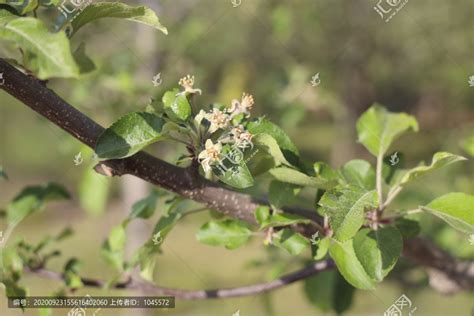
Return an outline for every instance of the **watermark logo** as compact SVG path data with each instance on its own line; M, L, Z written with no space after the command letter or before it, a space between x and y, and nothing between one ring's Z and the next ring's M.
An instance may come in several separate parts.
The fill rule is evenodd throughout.
M242 0L231 0L231 2L234 8L235 8L241 5L242 4Z
M242 144L241 147L233 146L231 151L224 155L223 157L215 167L223 174L230 172L234 175L239 174L239 168L242 163L246 163L258 153L258 149L253 152L251 156L244 160L244 152L239 148L242 148ZM231 165L230 167L225 165L224 161L229 161Z
M316 73L312 78L310 82L313 87L319 86L321 82L320 78L320 74L318 73Z
M157 232L157 233L153 235L152 242L155 244L153 245L158 245L162 243L163 239L161 235L161 232Z
M469 238L469 243L474 246L474 234L471 234ZM0 243L1 245L1 240Z
M71 22L77 17L79 13L83 11L88 5L92 3L92 0L63 0L61 4L58 8L61 13L65 16L65 18Z
M162 84L162 82L161 73L158 73L158 74L154 76L152 80L153 86L157 87L158 86Z
M86 316L86 310L80 307L74 307L69 311L67 315L70 316Z
M310 240L312 245L316 245L318 244L320 239L319 236L319 232L317 232L312 235Z
M0 74L0 86L3 86L5 82L4 77L3 78L4 73L2 71Z
M67 316L87 316L87 311L86 313L87 308L84 308L76 304L68 313ZM87 294L82 298L82 304L91 305L92 301L90 301L91 295ZM92 316L97 316L101 308L97 308L96 310L92 312Z
M78 166L83 163L82 153L80 151L79 153L75 155L73 161L76 167L77 166Z
M474 75L471 75L469 78L468 83L470 87L474 87ZM1 79L1 75L0 77ZM1 82L0 84L1 86Z
M392 165L390 166L394 166L399 163L399 161L398 152L395 152L394 154L390 156L389 163Z
M389 22L408 2L408 0L379 0L376 6L374 6L374 10L378 13L385 22Z
M412 308L412 303L410 299L404 294L402 294L397 300L394 304L393 304L384 312L384 316L401 316L405 315L412 316L415 311L416 311L417 307ZM404 310L408 311L406 312L408 313L403 313Z

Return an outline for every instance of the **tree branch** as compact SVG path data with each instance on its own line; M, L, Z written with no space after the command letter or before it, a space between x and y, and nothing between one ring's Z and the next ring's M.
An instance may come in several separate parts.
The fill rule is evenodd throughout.
M233 191L203 178L194 169L180 168L143 152L138 152L135 156L120 160L111 160L102 162L95 168L101 173L107 175L116 175L131 174L151 183L162 187L185 197L204 204L210 208L219 211L228 216L246 221L252 224L256 224L254 210L263 203L248 195ZM4 73L5 84L0 87L5 91L35 111L66 131L91 148L95 148L96 142L104 128L70 105L36 79L27 76L0 58L0 72ZM474 263L459 261L425 241L420 239L409 239L405 244L404 255L413 261L438 271L443 271L454 276L452 281L456 283L459 289L473 289L474 281L471 270ZM322 225L322 220L314 211L295 208L284 208L286 212L305 216ZM307 237L311 237L318 229L314 225L292 225L292 229L301 233Z
M295 272L291 273L269 282L250 285L241 287L222 289L198 290L191 290L161 287L153 284L144 280L130 279L124 282L114 284L112 288L119 289L131 289L161 296L173 296L179 299L188 300L210 299L219 298L224 298L253 295L262 293L277 289L282 287L313 276L320 272L333 268L334 264L332 260L327 260L314 263ZM48 270L42 269L27 269L27 271L41 277L63 281L64 277L62 274ZM82 282L85 286L92 287L104 287L107 282L101 280L86 278L81 278Z

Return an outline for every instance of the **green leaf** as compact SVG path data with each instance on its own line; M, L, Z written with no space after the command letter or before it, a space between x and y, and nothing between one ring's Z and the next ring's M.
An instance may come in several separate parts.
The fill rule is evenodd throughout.
M145 24L155 28L167 35L167 30L160 22L154 11L147 7L141 6L134 7L123 3L115 2L97 2L86 6L83 10L72 22L73 32L77 32L80 28L86 24L101 18L119 18Z
M78 274L82 264L77 258L71 258L66 264L64 268L64 272L65 284L70 288L76 289L79 288L83 287L83 283L81 279Z
M402 237L398 229L392 226L386 226L375 231L365 228L359 231L355 236L353 240L353 245L354 251L359 261L366 272L371 278L379 282L383 280L386 275L393 269L401 253L403 245Z
M122 272L124 268L124 250L125 246L126 238L125 230L123 224L115 227L111 230L107 239L103 244L101 253L109 264L111 264L117 271Z
M0 282L3 283L6 289L6 296L10 298L24 298L27 296L27 292L25 288L21 287L18 283L10 279L0 279Z
M68 38L64 32L50 33L41 20L28 17L18 17L5 10L0 10L0 39L13 42L34 57L33 63L27 66L36 72L36 76L40 79L47 79L53 77L77 77L79 74L79 69L75 62L71 52Z
M18 14L23 15L27 13L32 11L38 7L38 0L0 0L0 4L6 4L14 8L18 13Z
M247 223L239 220L232 220L228 219L223 221L212 221L205 224L201 227L196 236L198 241L205 244L216 246L222 245L229 249L235 249L247 243L251 236L252 232Z
M185 121L192 113L191 106L186 96L186 95L179 93L179 89L176 88L171 91L165 92L162 98L163 105L166 112L170 117L179 119Z
M301 223L310 223L311 221L309 219L295 215L291 214L279 213L275 214L273 214L263 222L261 223L260 224L260 229L264 229L270 227L288 226L289 225Z
M326 237L320 240L315 244L312 243L311 247L312 251L312 256L313 260L318 261L323 259L326 255L329 249L330 243L330 238Z
M448 224L457 229L468 234L474 233L474 195L469 195L464 193L457 192L453 193L449 193L434 200L424 207L422 209L439 217L448 223Z
M313 168L317 177L324 179L328 181L332 181L337 182L338 176L337 172L333 169L327 163L321 162L317 162L313 164Z
M344 178L348 184L352 185L369 190L373 190L375 187L375 170L368 161L362 160L351 160L344 165L341 169L341 173Z
M105 210L107 203L110 190L111 183L111 179L109 177L105 177L101 175L96 172L91 168L85 169L79 184L78 193L79 201L82 208L89 214L94 215L98 215L102 214Z
M365 211L369 208L375 208L377 205L377 195L375 190L369 191L355 187L350 187L337 192L328 191L324 194L319 203L324 214L328 215L330 224L334 232L334 238L340 241L345 241L353 237L363 224L365 219Z
M289 205L296 198L299 193L301 189L299 186L278 181L273 181L270 183L268 197L271 204L276 208L280 208L285 205Z
M333 291L335 280L336 275L337 271L322 271L315 276L308 278L304 279L304 288L305 294L308 300L316 307L321 311L325 313L329 312L333 309L333 305L334 291Z
M285 167L275 168L270 170L269 173L278 180L282 182L289 183L301 186L306 186L327 189L333 186L332 182L320 178L314 177L309 176L297 170Z
M469 154L469 155L474 157L474 135L472 135L464 140L462 144L463 149Z
M419 166L407 171L399 181L398 185L403 186L408 183L415 180L420 177L424 176L425 174L435 170L439 169L456 162L466 160L468 160L464 157L445 152L439 152L434 154L431 165L429 166Z
M6 180L8 180L8 176L4 170L2 166L0 166L0 178L2 178Z
M400 232L402 234L403 238L409 238L417 236L420 233L421 229L420 225L419 225L418 221L412 219L404 218L399 218L395 220L395 225Z
M348 282L355 287L361 289L375 289L375 281L371 279L364 269L362 265L358 259L355 253L353 246L353 240L351 239L342 243L335 240L331 245L329 251L331 256L335 262L337 267L339 271Z
M392 142L396 139L403 133L410 130L417 132L418 130L418 123L414 117L405 113L391 113L381 106L377 104L375 104L360 117L357 123L358 140L375 156L383 156L389 148Z
M124 227L121 225L114 227L111 231L108 238L108 243L110 247L110 250L114 251L118 251L123 250L125 246L126 236Z
M96 67L94 63L86 53L85 50L85 43L81 43L75 51L74 50L73 56L77 65L79 66L79 70L80 74L85 74L93 71L97 68Z
M179 198L167 204L167 211L164 215L160 217L153 230L152 235L148 241L137 250L133 257L130 266L133 267L137 264L140 264L141 276L147 278L148 281L152 279L155 262L154 258L155 254L159 253L164 240L169 233L184 213L181 207L183 200ZM157 243L158 239L161 239L161 242Z
M341 313L347 310L351 305L355 288L345 281L345 279L337 272L339 271L324 271L311 278L306 278L304 282L304 288L306 296L313 305L323 312L327 313L333 310L339 315Z
M290 229L284 228L276 233L273 237L273 244L276 246L285 250L292 255L297 255L301 253L309 244L308 240L300 234L295 232Z
M54 183L48 183L47 185L41 186L28 186L21 191L7 207L7 220L9 224L16 225L32 213L41 210L43 207L45 202L55 200L69 199L70 195L64 187Z
M245 162L241 160L240 164L232 164L228 167L223 165L213 166L213 170L217 177L223 182L233 187L237 188L242 189L253 186L254 180Z
M133 204L131 213L128 217L128 221L137 218L149 219L155 212L157 203L158 195L155 191L153 191L145 198L140 200Z
M259 206L255 211L255 217L257 221L258 224L260 225L264 224L268 222L271 216L270 212L270 208L266 206Z
M277 166L281 164L291 165L286 159L279 146L276 140L270 135L265 133L261 133L254 136L252 142L260 148L263 148L269 155L273 157Z
M97 142L95 151L99 158L104 159L115 159L129 157L151 144L163 139L162 129L165 121L162 118L146 112L133 112L127 114L114 123L102 133Z
M277 125L264 118L260 118L247 124L247 130L252 134L256 135L264 133L270 135L275 139L284 155L285 155L286 159L293 163L299 155L297 148L286 133Z

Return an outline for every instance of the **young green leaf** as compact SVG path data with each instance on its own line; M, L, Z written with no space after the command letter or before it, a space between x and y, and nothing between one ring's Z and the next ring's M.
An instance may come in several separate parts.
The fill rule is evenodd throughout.
M6 180L8 180L8 177L2 166L0 166L0 178L2 178Z
M313 168L317 177L324 179L328 181L333 181L337 184L338 174L331 166L326 163L322 162L317 162L313 164Z
M248 224L245 222L237 220L232 220L228 219L223 221L211 221L203 225L197 233L197 240L204 244L216 246L222 245L231 250L235 249L247 243L251 236L252 232Z
M311 303L321 311L326 313L334 311L339 315L348 309L351 305L355 288L348 283L337 271L324 271L311 278L306 278L304 282L304 288L306 296Z
M314 245L312 241L311 249L312 247L312 256L313 260L318 261L323 259L326 255L329 249L330 243L330 238L326 237L325 238L321 239L315 244Z
M147 7L141 6L134 7L123 3L115 2L97 2L86 6L80 14L78 14L72 22L73 32L77 32L80 28L86 24L101 18L119 18L145 24L155 28L167 35L167 30L160 22L154 11Z
M309 244L308 240L300 234L286 228L284 228L276 233L273 237L273 244L276 246L285 250L292 255L297 255L301 253Z
M341 174L348 184L363 188L367 190L373 190L375 187L375 170L368 161L362 160L352 160L346 163L341 169Z
M358 140L375 156L383 156L390 146L392 142L396 139L403 133L410 130L414 131L418 131L418 123L414 117L405 113L391 113L381 106L377 104L375 104L362 115L357 122Z
M127 114L114 123L102 133L97 142L95 151L99 158L104 159L115 159L129 157L151 144L163 139L165 137L162 132L164 121L162 118L146 112L133 112Z
M415 180L420 177L424 176L425 174L435 170L439 169L456 162L466 160L468 160L464 157L445 152L439 152L434 154L431 165L429 166L419 166L407 171L400 179L398 185L403 186L410 182Z
M268 222L269 222L271 216L270 212L270 208L266 206L259 206L255 211L255 217L258 224L262 226L263 225Z
M112 265L119 272L123 271L124 267L124 250L126 239L125 230L124 225L120 225L113 228L109 234L108 239L104 243L102 247L102 254L108 263Z
M470 234L474 234L474 195L469 195L464 193L457 192L453 193L449 193L434 200L421 209L439 217L455 228L463 232Z
M469 155L474 157L474 135L471 135L471 136L467 138L462 142L462 146L463 148Z
M29 69L34 70L38 78L43 80L53 77L78 77L79 73L79 69L71 53L69 41L64 32L50 33L41 20L29 17L19 17L12 14L5 10L0 10L0 39L12 42L25 51L30 53L27 55L32 58L27 62Z
M420 225L419 225L418 221L412 219L406 218L399 218L395 220L395 225L402 235L403 238L409 238L417 236L420 233L421 229Z
M187 119L192 113L191 106L185 94L179 94L179 89L176 88L170 91L165 92L162 98L163 106L164 104L164 109L168 114L171 118L176 118L183 121Z
M271 136L275 139L284 155L285 155L286 159L293 163L299 156L299 153L297 148L286 133L277 125L264 118L260 118L247 124L247 130L251 133L255 135L265 133Z
M140 264L141 275L149 280L151 280L153 273L154 264L155 260L154 256L161 251L161 247L165 238L183 215L182 205L183 201L182 199L177 199L167 205L167 209L163 216L160 217L153 230L152 235L148 241L137 250L135 254L134 254L130 263L130 268Z
M378 198L375 190L369 191L355 187L349 187L337 192L327 191L323 196L319 202L322 212L329 216L329 221L334 233L334 238L340 241L345 241L353 237L364 223L365 217L365 211L370 208L374 208L377 206Z
M221 181L231 186L236 188L241 189L247 188L253 186L254 180L245 162L243 161L239 164L235 164L225 169L221 166L217 167L212 167L214 172Z
M311 223L311 220L310 220L306 218L291 214L279 213L271 215L266 221L265 221L261 223L260 229L264 229L270 227L288 226L293 224L304 223Z
M147 197L140 200L133 204L131 213L128 217L128 221L136 218L140 218L147 219L154 215L156 208L158 196L156 192L152 191Z
M108 177L104 177L100 175L91 168L85 169L80 181L78 191L78 196L81 207L90 215L98 215L102 214L105 210L107 203L109 195L111 183L111 179Z
M270 184L268 197L271 204L276 208L280 208L290 203L296 198L300 191L302 187L295 185L286 183L274 180Z
M45 202L55 200L69 199L70 195L64 187L54 183L48 183L47 185L41 186L30 186L23 189L7 207L7 220L9 224L16 225L32 213L41 210L43 207Z
M297 170L285 167L275 168L270 170L269 173L278 180L282 182L289 183L301 186L306 186L324 189L327 189L333 186L334 182L323 179L309 176Z
M375 281L369 276L356 256L353 245L353 240L351 239L342 243L334 240L329 249L330 256L332 257L339 271L348 282L355 287L361 289L375 289Z
M90 57L86 54L85 49L85 44L83 41L74 52L73 55L75 61L79 68L79 70L80 74L84 74L89 73L95 70L96 68L95 64L94 63Z
M371 278L379 282L383 280L386 275L393 269L401 253L403 245L402 237L397 228L390 226L382 227L375 231L365 228L357 232L353 240L353 245L354 251L359 261L366 272Z
M19 15L23 15L27 13L32 11L38 7L38 0L0 0L0 4L4 4L8 5L12 7L17 11Z
M262 148L271 156L272 156L275 161L275 165L279 165L284 164L290 166L291 165L286 159L279 146L277 142L271 135L265 133L261 133L254 136L252 140L253 143L260 148Z

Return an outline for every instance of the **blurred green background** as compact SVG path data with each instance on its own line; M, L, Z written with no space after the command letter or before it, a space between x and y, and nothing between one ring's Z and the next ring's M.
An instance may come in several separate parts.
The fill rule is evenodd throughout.
M443 150L470 157L465 145L469 137L474 134L474 88L468 85L469 76L474 75L474 2L470 0L445 1L431 0L410 1L387 24L374 9L376 0L244 0L235 8L229 0L142 0L123 3L148 5L154 9L169 32L168 36L145 26L117 20L101 20L81 30L73 40L74 48L84 41L88 53L96 63L98 70L80 80L52 80L48 85L66 100L106 127L127 111L144 109L150 98L160 99L163 92L177 85L178 79L189 73L196 76L196 86L202 89L201 105L216 102L228 104L244 91L253 94L256 102L254 115L265 115L283 127L300 149L307 161L328 161L334 168L353 158L374 159L356 142L355 121L373 102L380 102L393 111L404 111L416 116L420 123L420 132L402 137L391 149L403 154L403 167L415 166L420 160L429 161L433 153ZM0 206L5 206L24 185L55 181L66 185L74 197L71 201L52 204L43 212L32 216L15 230L12 240L21 236L30 241L40 240L45 234L56 234L70 224L76 235L60 244L64 257L52 260L50 268L60 272L67 258L74 256L84 261L82 276L105 278L113 275L100 255L100 246L111 228L116 225L130 212L132 203L147 195L151 187L141 181L128 176L107 180L91 171L91 152L70 136L3 92L0 96L0 161L9 175L9 181L0 181ZM157 264L155 279L162 286L192 289L233 287L262 282L301 267L301 263L283 253L266 250L256 238L249 246L233 251L202 245L195 240L194 233L208 218L208 214L197 214L183 219L167 238ZM346 315L380 315L403 293L410 297L417 309L414 315L470 315L474 307L472 292L444 297L430 289L423 267L414 267L402 259L390 278L372 292L356 291L353 306ZM301 282L264 295L221 300L191 301L177 300L175 310L101 310L98 315L231 315L239 309L241 315L330 315L315 308L306 298ZM427 177L408 187L398 200L398 206L414 207L444 193L458 191L474 194L473 157L469 161L455 165ZM431 217L422 217L423 234L454 255L474 259L474 246L469 244L468 238ZM159 214L150 220L133 222L128 229L130 235L127 247L130 253L147 239ZM48 295L59 288L59 282L29 276L22 281L30 287L30 295ZM167 142L154 145L150 151L167 161L174 161L184 149ZM0 299L0 315L23 315L20 311L6 309L6 301L3 294ZM75 295L102 295L102 290L81 289ZM163 84L153 87L152 78L160 72ZM311 195L303 193L300 204L311 205ZM76 167L73 159L80 151L85 161ZM314 88L309 82L318 72L321 82ZM116 291L109 295L141 295L136 292ZM53 310L53 315L67 315L67 309ZM28 310L24 315L37 315L38 311ZM263 193L266 187L262 186L255 191ZM6 223L1 219L0 231Z

